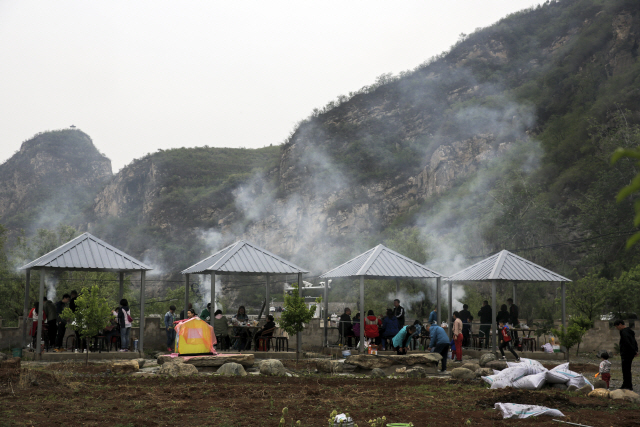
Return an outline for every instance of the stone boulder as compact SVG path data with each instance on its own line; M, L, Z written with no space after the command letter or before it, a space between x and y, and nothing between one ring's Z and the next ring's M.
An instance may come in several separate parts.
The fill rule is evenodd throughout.
M631 402L636 404L640 403L640 395L639 395L633 391L625 389L617 389L619 390L614 390L609 393L609 397L614 400L622 400Z
M19 369L21 366L21 358L17 357L8 357L8 358L0 362L0 368L9 369Z
M595 389L607 389L607 385L606 382L600 379L597 379L593 384Z
M326 373L341 373L345 372L345 364L341 362L335 360L325 359L320 360L316 361L316 366L319 372Z
M145 363L145 359L141 358L139 359L137 359L138 365L140 370L141 369L143 368Z
M230 362L241 364L245 368L253 366L254 362L254 354L240 354L236 355L196 356L184 362L198 367L219 367ZM161 365L167 362L177 359L182 359L179 357L172 358L170 355L158 355L157 363Z
M386 375L384 371L382 369L378 368L374 368L369 375L370 375L371 378L382 378L386 377Z
M274 359L268 359L261 362L260 367L260 374L270 376L286 376L286 371L281 361Z
M500 371L506 369L508 366L506 362L502 361L499 361L495 360L497 361L492 361L485 363L484 367L487 368Z
M453 378L460 379L470 380L476 378L475 372L465 368L455 368L451 371L451 375Z
M182 376L187 376L199 373L196 367L190 364L185 364L183 360L179 359L181 361L177 361L177 363L163 363L157 374L168 375L173 377Z
M592 397L609 398L610 396L610 391L605 388L596 388L588 394L588 397Z
M113 374L127 374L131 373L138 372L140 368L139 365L138 360L131 360L129 361L117 362L109 364L109 368Z
M218 374L226 376L246 376L247 374L243 366L237 363L231 362L222 365L217 371Z
M405 373L408 378L425 378L430 375L434 374L433 370L427 369L420 367L415 366L405 370Z
M466 369L467 369L474 372L482 368L477 364L469 363L465 363L461 366L459 367Z
M475 373L476 377L489 376L493 375L493 370L489 368L479 368L479 369L475 371Z
M593 390L591 385L587 384L577 390L576 391L577 394L586 396Z
M487 354L483 354L480 358L480 362L479 363L480 367L485 367L487 363L498 360L497 359L496 356L492 353L485 353Z
M395 365L404 365L408 366L419 365L429 365L436 366L442 357L439 353L427 353L425 354L391 355L370 355L366 354L362 355L356 355L348 356L343 363L357 366L364 369L385 368Z

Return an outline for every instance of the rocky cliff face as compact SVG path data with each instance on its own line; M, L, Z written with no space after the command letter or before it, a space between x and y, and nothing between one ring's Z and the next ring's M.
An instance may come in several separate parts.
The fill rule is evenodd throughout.
M97 151L89 136L79 130L63 130L39 134L22 144L20 150L0 167L0 222L12 230L46 225L68 212L80 212L85 204L90 203L94 194L112 178L111 161Z

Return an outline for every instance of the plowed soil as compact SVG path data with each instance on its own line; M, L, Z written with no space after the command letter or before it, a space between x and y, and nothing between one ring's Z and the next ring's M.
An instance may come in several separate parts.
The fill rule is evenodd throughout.
M287 427L299 419L302 426L326 426L329 413L333 410L349 413L360 427L366 427L368 419L385 415L388 422L412 422L416 427L431 426L560 426L549 417L541 417L524 420L502 420L501 414L492 407L497 402L533 404L560 409L566 416L561 420L591 426L640 426L640 406L628 403L595 398L580 397L553 389L530 391L509 389L491 390L477 382L463 382L437 378L421 379L377 379L304 375L304 368L300 369L301 377L267 377L263 376L227 377L204 375L176 378L153 375L108 375L103 366L84 367L67 365L31 369L0 370L0 427L43 426L107 426L111 427L208 426L224 427L239 426L278 426L283 407L288 407Z

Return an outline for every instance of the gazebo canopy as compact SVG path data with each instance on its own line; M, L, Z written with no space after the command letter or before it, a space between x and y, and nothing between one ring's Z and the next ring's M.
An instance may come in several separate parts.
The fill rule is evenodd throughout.
M152 270L152 268L89 233L86 232L62 245L37 259L21 267L20 270L35 269L53 269L79 271L112 271L116 272Z
M200 261L192 266L182 271L182 274L205 274L209 273L222 274L240 274L251 275L274 274L296 274L307 273L309 272L284 259L256 245L244 240L241 240L229 246Z
M320 278L333 278L356 277L364 276L365 278L374 279L415 278L435 278L442 277L442 275L409 258L394 251L381 244L373 248L337 267L321 275Z
M518 281L570 282L570 280L562 276L514 254L506 250L502 250L496 254L485 259L445 279L445 281L450 281L454 282L463 281L484 281L495 280Z

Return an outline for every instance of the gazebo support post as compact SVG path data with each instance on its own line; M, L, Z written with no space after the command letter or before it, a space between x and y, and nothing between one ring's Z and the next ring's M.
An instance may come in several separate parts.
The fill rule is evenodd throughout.
M323 347L328 347L328 326L329 328L328 321L328 279L326 279L325 282L324 290L323 295L324 301L324 332Z
M512 298L513 300L513 304L517 304L516 296L517 290L517 283L514 282L513 285L513 294Z
M566 284L565 282L561 282L561 316L562 327L566 330L567 325L566 324L566 298L565 300L566 294Z
M211 307L209 311L210 315L210 324L213 328L214 320L214 313L216 309L215 304L215 291L216 293L215 287L215 283L216 277L215 273L211 273L210 276L210 294L211 302L210 300ZM268 277L270 276L267 276L267 288L268 286ZM214 333L215 335L215 331L214 329Z
M270 276L268 273L266 276L266 297L265 308L266 312L265 317L266 319L270 314Z
M364 314L365 313L364 306L364 276L360 276L360 311L361 315L360 322L360 333L359 352L364 354L364 323L363 321L365 317ZM396 286L398 289L398 279L396 279Z
M124 288L124 272L120 271L122 272L119 272L119 286L118 303L122 298L123 300Z
M145 295L146 275L146 271L142 269L140 273L141 275L140 300L140 312L139 331L139 335L138 350L141 356L144 357L144 353L143 349L144 345L145 314ZM120 272L121 283L121 293L122 291L123 277L124 273Z
M302 332L298 332L297 335L297 357L298 359L299 355L302 351ZM299 297L303 298L302 297L302 274L298 272L298 283Z
M441 314L441 277L437 277L437 281L436 285L437 291L436 301L437 313L437 322L438 326L440 326L442 321Z
M453 335L452 328L453 330L453 325L452 321L453 317L452 290L452 282L449 282L448 293L448 320L447 318L448 329L449 339L452 339Z
M186 319L187 318L187 314L189 297L189 286L190 274L185 274L185 292L184 311L184 315L182 320Z
M38 360L42 360L41 344L43 328L44 306L44 302L43 300L44 296L45 274L45 270L40 269L40 279L39 298L38 302L39 306L37 331L36 340L36 344L34 350L36 352L36 356Z
M29 306L30 281L30 277L31 269L26 269L26 275L24 303L23 320L22 330L23 342L23 348L27 346L27 333L28 315L30 307Z
M496 291L496 281L492 279L492 287L491 285L492 291L492 330L490 335L492 342L492 350L495 355L497 350L496 346L497 334L497 323L496 316L497 312Z

